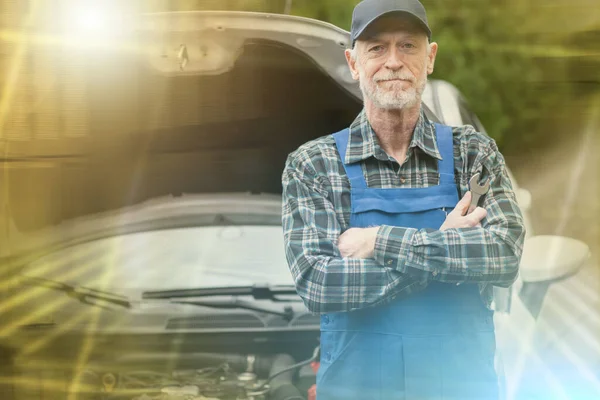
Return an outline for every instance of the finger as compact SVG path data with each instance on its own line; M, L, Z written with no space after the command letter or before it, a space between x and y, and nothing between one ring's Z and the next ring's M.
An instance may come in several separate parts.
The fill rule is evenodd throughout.
M487 215L487 210L485 208L477 206L474 211L478 211L480 213L481 217L481 219L485 218Z
M480 207L477 207L467 217L469 220L471 224L471 226L475 226L476 224L480 223L481 220L487 216L487 212L484 208Z
M352 232L354 228L350 228L343 232L342 232L338 238L338 247L342 243L348 240L352 234Z
M452 212L457 213L462 216L467 212L471 201L472 195L470 191L467 191L467 192L463 197L457 204Z
M472 205L470 203L468 209L467 214L471 214L477 207L476 205Z
M354 249L354 242L353 238L356 228L350 228L344 232L338 237L337 246L343 258L351 257L353 253Z
M338 250L339 250L342 257L346 257L349 255L350 251L350 246L347 245L345 239L344 241L343 239L338 242Z

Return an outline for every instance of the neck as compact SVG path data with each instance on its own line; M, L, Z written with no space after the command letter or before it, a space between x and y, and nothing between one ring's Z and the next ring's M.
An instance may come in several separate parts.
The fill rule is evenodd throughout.
M417 123L420 113L420 99L415 105L404 109L398 109L388 110L375 107L372 103L368 104L365 103L365 110L367 118L377 137L383 150L389 155L393 156L402 165L407 151L412 139L413 133Z

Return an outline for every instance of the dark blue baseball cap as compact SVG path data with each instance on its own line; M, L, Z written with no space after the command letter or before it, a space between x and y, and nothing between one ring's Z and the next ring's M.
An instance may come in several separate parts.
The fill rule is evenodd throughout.
M430 42L431 40L431 31L428 24L424 6L417 0L363 0L354 8L352 20L351 32L352 48L356 41L369 25L382 16L394 13L403 13L415 18L420 24L427 34Z

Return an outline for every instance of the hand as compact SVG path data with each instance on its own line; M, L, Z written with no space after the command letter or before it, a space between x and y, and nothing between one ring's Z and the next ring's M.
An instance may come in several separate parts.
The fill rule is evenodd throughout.
M468 213L472 195L469 190L462 199L457 204L453 211L448 214L444 222L440 228L441 231L452 228L481 227L480 221L487 216L487 211L481 207L476 207L472 212Z
M341 235L338 240L338 247L343 258L361 258L359 259L373 258L374 254L374 250L377 234L379 227L374 227L372 228L350 228Z

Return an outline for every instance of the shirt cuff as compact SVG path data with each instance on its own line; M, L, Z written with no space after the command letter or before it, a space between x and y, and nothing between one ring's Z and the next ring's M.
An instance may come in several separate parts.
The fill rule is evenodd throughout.
M404 272L406 264L413 247L412 243L414 235L419 231L414 228L409 228L381 225L378 230L374 250L374 257L377 262L386 267L392 268L402 272Z
M426 245L427 230L384 225L379 228L375 244L374 257L379 264L405 274L409 274L415 277L419 277L424 280L436 280L438 277L438 271L426 262Z

